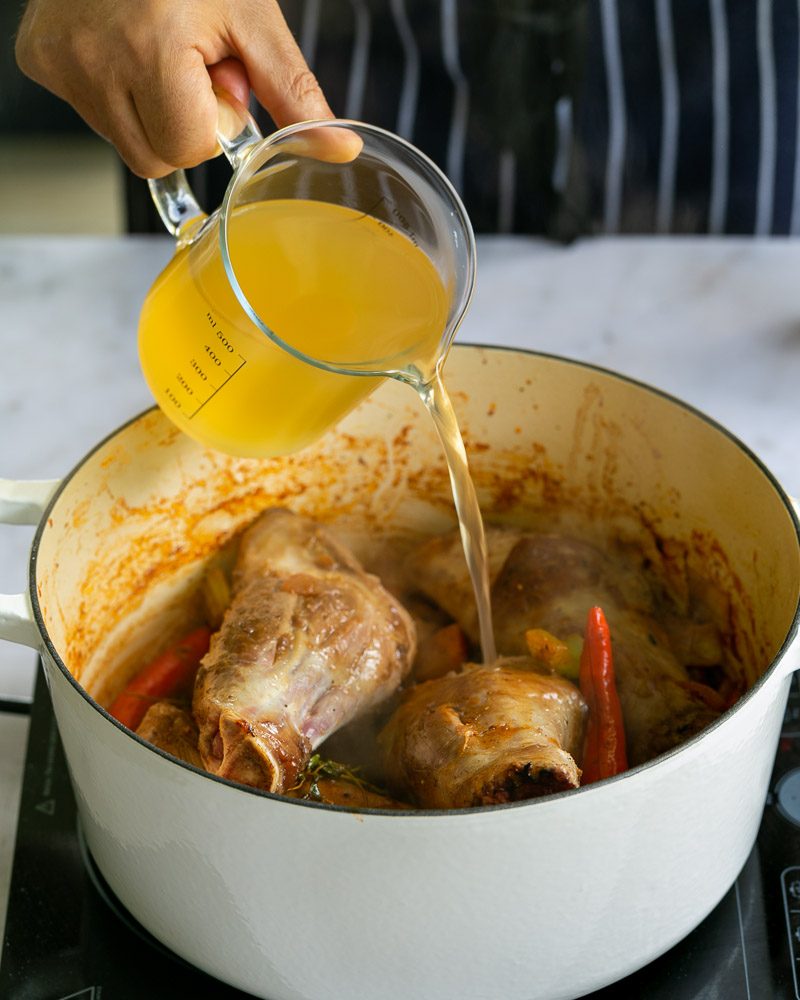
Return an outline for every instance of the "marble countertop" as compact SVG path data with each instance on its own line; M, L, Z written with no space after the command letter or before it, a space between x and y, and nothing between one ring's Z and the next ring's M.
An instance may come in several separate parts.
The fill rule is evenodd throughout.
M480 238L478 280L474 301L458 335L458 341L519 346L586 360L648 382L696 406L727 427L759 456L791 495L800 496L800 316L800 242L785 240L597 239L562 248L531 238ZM137 314L146 291L173 251L168 237L0 237L0 300L3 305L0 371L0 476L16 479L51 479L65 475L99 439L152 403L135 359ZM3 921L27 728L25 716L0 713L0 932ZM5 526L0 533L0 591L11 593L25 589L27 555L34 529ZM32 650L0 642L0 698L30 698L37 657Z

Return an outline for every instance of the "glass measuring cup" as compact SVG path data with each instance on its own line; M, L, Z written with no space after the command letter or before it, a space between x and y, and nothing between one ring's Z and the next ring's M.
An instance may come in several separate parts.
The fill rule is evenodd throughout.
M344 120L306 122L285 128L264 139L247 111L229 95L221 93L219 141L234 170L220 209L207 217L194 198L183 170L149 182L154 201L168 230L177 238L176 255L149 290L139 324L139 352L145 379L162 410L186 433L206 444L234 455L261 457L295 452L318 438L387 376L420 385L441 366L472 294L475 271L474 235L464 208L447 178L423 153L398 136L369 124Z

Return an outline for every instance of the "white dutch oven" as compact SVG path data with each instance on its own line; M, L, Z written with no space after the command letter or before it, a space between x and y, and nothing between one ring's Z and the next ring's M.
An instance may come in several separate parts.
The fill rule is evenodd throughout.
M132 914L169 948L214 976L269 1000L322 1000L347 997L524 1000L576 997L625 976L664 952L696 926L728 890L750 851L758 829L797 648L800 552L797 521L787 497L760 463L724 430L672 399L615 375L572 362L515 351L455 348L446 368L485 511L504 516L573 506L652 545L666 567L688 546L687 562L727 587L738 652L748 664L752 689L727 715L683 747L607 782L529 803L447 813L361 813L284 800L209 777L142 744L99 707L141 661L197 613L192 595L204 562L216 547L265 506L281 503L337 522L345 533L367 525L374 539L452 525L448 483L432 428L411 391L388 383L315 447L290 459L245 462L202 450L151 410L106 439L53 491L47 484L13 484L6 489L5 520L40 522L31 554L29 594L2 598L0 634L40 649L89 847L105 878Z

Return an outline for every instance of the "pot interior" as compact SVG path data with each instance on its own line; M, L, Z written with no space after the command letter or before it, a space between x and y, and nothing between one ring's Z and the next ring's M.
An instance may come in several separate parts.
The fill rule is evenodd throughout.
M333 523L366 563L387 542L399 549L421 535L447 531L455 525L448 476L432 424L412 389L389 381L314 446L295 456L270 460L242 460L206 450L173 428L157 409L149 411L108 438L67 479L43 526L34 551L34 594L51 647L80 684L105 705L141 663L202 618L197 586L208 560L263 508L280 504ZM615 375L566 360L511 350L455 347L447 362L445 379L459 417L481 505L487 520L581 526L581 533L617 534L640 543L677 580L687 567L721 586L728 595L737 655L749 685L768 669L794 627L800 584L797 529L789 504L766 470L728 433L674 400Z

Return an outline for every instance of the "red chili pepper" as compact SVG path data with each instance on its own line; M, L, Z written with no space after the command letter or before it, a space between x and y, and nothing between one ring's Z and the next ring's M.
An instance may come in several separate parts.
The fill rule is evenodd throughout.
M582 784L586 784L611 776L627 769L627 761L623 717L615 682L610 631L603 611L598 607L592 607L589 612L580 663L579 684L589 709L584 747L582 771Z
M151 704L158 699L172 696L191 681L201 660L209 648L211 631L203 625L190 633L155 659L130 681L108 709L109 714L134 731L139 725Z

